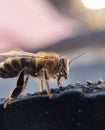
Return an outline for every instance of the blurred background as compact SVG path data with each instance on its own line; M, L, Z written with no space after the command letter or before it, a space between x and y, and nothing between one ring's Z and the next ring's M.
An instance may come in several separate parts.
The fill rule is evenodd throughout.
M91 80L96 83L99 78L105 79L105 21L105 0L29 0L0 0L0 52L2 52L13 49L18 48L31 52L44 51L53 51L58 53L66 57L71 58L83 52L86 54L77 60L71 63L70 74L67 81L62 79L63 87L71 83L75 83L78 81L85 84L87 80ZM16 78L11 79L0 79L0 97L5 97L7 98L10 92L15 86ZM39 91L38 82L35 81L35 79L30 79L28 86L24 93L34 93L35 91ZM52 88L57 87L56 82L50 81L50 85Z

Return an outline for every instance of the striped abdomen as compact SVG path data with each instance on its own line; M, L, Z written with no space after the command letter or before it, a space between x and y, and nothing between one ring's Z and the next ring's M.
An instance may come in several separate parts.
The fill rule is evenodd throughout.
M25 58L17 57L15 58L9 58L4 61L0 63L0 77L5 78L7 78L16 77L21 70L25 67L34 68L34 61L33 63L32 58Z

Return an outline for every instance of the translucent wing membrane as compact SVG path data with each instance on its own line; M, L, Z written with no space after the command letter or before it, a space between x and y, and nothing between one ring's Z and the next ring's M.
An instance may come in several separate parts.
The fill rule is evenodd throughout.
M12 51L4 52L0 53L0 57L6 57L4 58L15 57L26 57L39 58L47 58L43 56L41 56L38 54L31 53L23 51L20 51L14 50Z

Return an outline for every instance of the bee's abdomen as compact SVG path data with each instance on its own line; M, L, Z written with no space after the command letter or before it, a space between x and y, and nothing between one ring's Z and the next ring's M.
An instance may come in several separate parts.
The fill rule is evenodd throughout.
M21 64L20 60L16 59L12 59L11 61L11 65L10 65L14 71L18 72L22 67ZM8 67L5 67L5 64L4 67L8 69Z
M22 68L27 67L33 68L34 67L34 63L32 59L30 58L21 58L20 61Z
M18 64L18 60L14 59L9 59L5 60L5 61L0 63L0 77L5 78L16 77L20 70L21 70L20 67L21 69L19 62Z
M18 58L10 58L12 59L9 58L5 60L5 61L0 63L0 77L5 78L7 78L16 77L20 71L24 68L28 66L30 67L31 63L31 59L26 58L22 58L16 57Z

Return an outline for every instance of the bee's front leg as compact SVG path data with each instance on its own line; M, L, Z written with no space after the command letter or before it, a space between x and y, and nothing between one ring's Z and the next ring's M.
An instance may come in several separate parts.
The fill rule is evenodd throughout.
M17 82L16 87L13 91L9 99L4 105L4 109L6 109L11 102L15 100L26 87L29 77L29 75L26 76L28 77L26 77L24 82L24 69L20 72Z
M50 99L52 98L51 90L50 89L48 81L49 79L48 71L45 69L44 70L44 75L46 86L46 90Z
M57 80L57 84L60 89L62 89L62 85L60 81L61 77L62 76L58 75Z
M43 80L41 78L40 83L40 92L44 91L43 90Z

